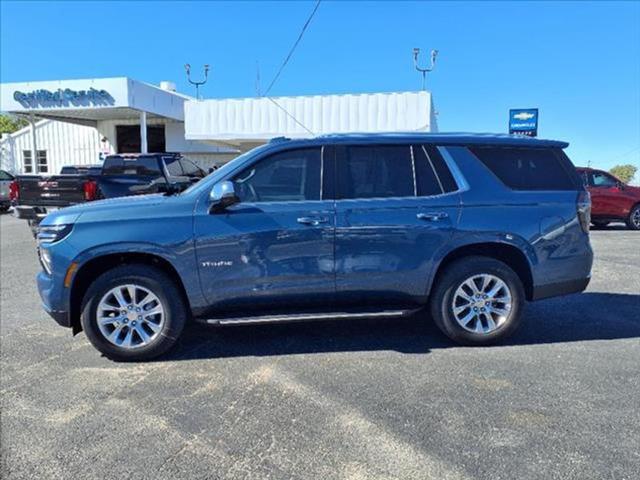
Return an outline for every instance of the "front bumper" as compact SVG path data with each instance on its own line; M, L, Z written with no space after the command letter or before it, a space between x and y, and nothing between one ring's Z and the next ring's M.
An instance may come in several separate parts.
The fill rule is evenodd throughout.
M65 305L65 292L63 290L64 287L60 288L61 284L56 280L54 276L47 275L43 270L37 275L37 286L41 298L43 309L60 325L66 327L72 327L69 312Z

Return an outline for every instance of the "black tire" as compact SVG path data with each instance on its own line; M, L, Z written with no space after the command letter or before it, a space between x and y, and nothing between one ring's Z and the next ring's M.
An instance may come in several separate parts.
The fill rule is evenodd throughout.
M430 301L430 309L433 320L443 333L455 342L465 345L486 345L496 343L508 337L519 327L525 300L524 288L518 275L508 266L502 262L489 257L475 256L469 256L455 261L446 267L446 269L437 279L433 289ZM456 319L453 309L453 299L456 291L468 278L483 274L488 274L502 280L509 290L511 297L511 308L503 323L499 324L496 329L487 333L476 333L463 328ZM483 325L488 325L487 317L483 317ZM477 323L470 323L466 326L473 326ZM471 307L468 311L463 311L470 313Z
M610 222L608 221L592 221L591 223L595 228L600 229L604 228L608 226Z
M159 356L168 351L175 343L183 330L187 317L187 309L181 293L173 280L161 270L150 266L138 264L118 266L100 275L90 286L84 297L81 312L81 323L84 331L92 345L107 357L116 361L137 361L148 360ZM164 311L164 321L157 335L146 345L142 345L135 348L126 348L118 346L108 340L102 333L97 323L97 312L99 301L113 288L126 284L136 284L152 292L158 299ZM140 336L136 334L137 338L141 340Z
M636 204L631 210L629 215L627 219L627 227L631 230L640 230L640 204Z

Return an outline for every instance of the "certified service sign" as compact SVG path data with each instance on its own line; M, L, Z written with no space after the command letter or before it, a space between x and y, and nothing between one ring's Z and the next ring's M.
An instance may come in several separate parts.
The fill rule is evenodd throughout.
M538 109L511 109L509 112L509 134L517 134L535 137L537 136L538 124Z

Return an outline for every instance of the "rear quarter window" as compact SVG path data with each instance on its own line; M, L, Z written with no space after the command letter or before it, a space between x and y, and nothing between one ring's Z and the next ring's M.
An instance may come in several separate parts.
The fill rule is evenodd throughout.
M572 164L561 149L551 148L485 147L480 146L476 147L470 147L470 151L509 188L516 190L575 190L579 188L580 180Z
M106 157L101 174L107 176L111 175L154 176L163 176L159 168L159 163L157 158L152 156L126 157L118 156Z
M417 145L414 149L414 153L416 165L416 175L417 179L418 195L421 196L452 192L458 190L458 186L445 161L435 145ZM435 178L436 185L433 184Z

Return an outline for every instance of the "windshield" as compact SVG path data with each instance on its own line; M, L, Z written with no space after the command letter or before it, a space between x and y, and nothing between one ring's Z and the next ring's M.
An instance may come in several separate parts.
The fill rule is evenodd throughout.
M234 170L238 166L244 163L244 161L250 158L268 148L270 144L266 144L250 150L240 155L214 171L198 182L185 189L180 195L190 194L191 192L195 192L201 189L211 188L215 183L226 176L230 172Z

